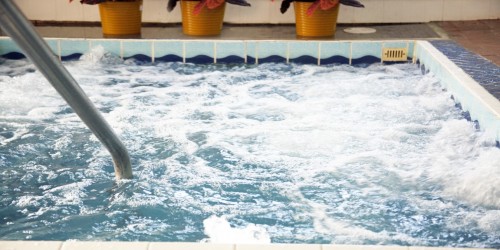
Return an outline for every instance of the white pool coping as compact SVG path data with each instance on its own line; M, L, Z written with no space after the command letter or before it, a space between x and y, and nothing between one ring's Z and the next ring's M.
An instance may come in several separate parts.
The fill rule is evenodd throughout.
M426 41L417 41L415 51L415 57L422 64L439 79L443 88L453 95L454 101L460 103L463 110L469 112L472 120L479 123L481 130L486 131L499 142L500 140L500 101L463 70L450 60L430 43Z
M207 250L474 250L480 248L461 248L439 247L400 246L368 245L341 245L319 244L218 244L206 243L156 242L105 242L83 241L0 241L0 249L3 250L116 250Z

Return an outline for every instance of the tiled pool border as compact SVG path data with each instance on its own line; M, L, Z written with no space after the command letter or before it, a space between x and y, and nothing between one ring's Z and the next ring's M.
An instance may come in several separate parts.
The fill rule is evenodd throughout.
M314 244L223 244L201 243L165 242L109 242L61 241L0 241L0 246L2 250L30 250L34 249L39 250L86 250L90 249L107 250L114 250L118 249L123 250L257 250L346 250L474 250L474 248L449 248L441 247L397 246L367 245L336 245Z
M199 40L131 40L97 39L46 39L56 56L63 60L73 60L99 44L107 51L126 59L132 57L139 60L153 62L214 63L248 63L252 64L272 62L315 64L319 65L336 64L364 65L382 61L382 48L408 48L407 62L419 62L424 73L429 70L440 79L442 86L450 92L457 103L470 114L471 120L477 120L481 128L493 132L498 144L500 140L500 101L463 70L429 42L412 40L390 41L313 41L263 40L247 41ZM258 248L262 250L341 250L376 250L380 249L401 250L415 250L436 249L427 247L385 246L316 245L288 244L252 245L232 245L188 243L128 242L23 241L0 241L0 249L35 249L39 250L74 249L108 249L167 250L250 250ZM14 59L25 58L16 44L6 37L0 37L0 57Z
M415 40L365 41L311 41L289 40L157 40L135 39L89 39L67 38L47 38L46 40L55 55L64 60L70 60L78 58L92 48L100 45L107 51L126 59L133 58L143 61L158 62L211 63L244 63L253 64L274 62L279 63L297 63L322 65L335 63L346 64L366 64L381 62L382 48L408 48L408 61L412 60L415 44ZM25 58L16 44L7 37L0 37L0 57L15 59Z

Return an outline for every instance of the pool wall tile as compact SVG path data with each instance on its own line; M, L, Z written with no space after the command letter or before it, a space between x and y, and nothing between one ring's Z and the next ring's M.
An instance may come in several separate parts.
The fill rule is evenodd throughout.
M184 56L185 62L192 63L198 63L203 64L210 63L214 63L215 53L215 41L184 41Z
M409 250L407 246L397 246L369 245L323 245L321 250Z
M235 250L278 250L276 249L283 250L320 250L322 249L322 245L316 244L275 244L259 245L257 246L253 244L240 244L236 245Z
M415 43L416 45L415 41L408 41L408 57L413 59L414 58L415 48Z
M351 64L369 64L379 62L382 54L382 42L376 41L361 41L357 42L351 42Z
M32 249L39 250L60 250L63 243L64 242L58 241L0 241L0 249L5 250L11 250L9 249L15 250L19 249L20 250L28 250Z
M245 42L246 46L246 51L247 59L247 63L251 64L255 64L258 63L258 49L259 45L257 41L247 41Z
M312 64L317 64L319 56L319 42L315 42L307 41L309 42L301 41L290 41L288 47L288 54L289 62L295 63Z
M230 244L210 244L212 243L206 244L199 243L179 242L173 242L169 243L165 242L152 242L149 247L149 250L234 250L234 245Z
M72 241L67 241L62 244L61 250L87 250L91 249L108 250L114 250L118 249L123 250L148 250L149 244L148 242L94 242Z
M257 53L258 63L284 63L288 62L288 43L283 41L258 41Z
M159 40L157 41L153 41L153 48L154 54L153 56L155 61L174 62L182 62L184 57L183 52L183 43L184 42L175 40L173 41L167 41Z
M322 42L319 44L320 56L320 65L329 64L349 64L351 56L351 42Z
M77 39L61 39L60 42L60 55L59 55L63 60L67 60L76 59L80 57L83 54L89 51L90 47L90 43L89 40Z
M216 63L246 63L246 52L245 43L242 41L224 41L220 42L216 42Z
M151 61L153 57L152 46L152 41L144 40L123 40L122 42L121 40L122 56L124 58L133 58L131 57L144 61Z
M51 50L56 56L60 56L60 52L59 39L50 38L46 38L45 40L47 44Z
M90 40L90 45L89 45L91 50L97 47L102 46L104 50L117 56L123 57L121 44L120 40L116 40L112 39L111 40L99 39L92 39L94 40Z
M469 112L471 120L478 121L481 130L487 131L498 141L500 141L500 100L495 97L480 85L460 68L453 63L444 55L428 42L422 41L418 41L416 49L416 55L423 68L425 68L424 73L428 70L440 79L441 85L453 95L455 102L459 103L464 111Z
M9 38L0 38L0 56L10 59L18 59L25 58L25 57L21 51L21 50L14 41L13 41Z

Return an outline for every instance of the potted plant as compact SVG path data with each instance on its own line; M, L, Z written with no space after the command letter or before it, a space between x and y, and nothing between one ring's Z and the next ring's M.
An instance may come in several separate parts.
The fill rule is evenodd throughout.
M141 35L142 12L142 0L79 0L83 4L93 5L98 4L101 21L102 29L104 37L137 37ZM68 0L71 2L74 0Z
M296 34L300 37L333 37L335 33L337 20L339 9L339 4L355 7L365 7L357 0L283 0L280 9L281 13L285 13L293 1L296 21Z
M220 35L222 28L226 2L232 4L243 6L251 6L246 0L169 0L168 3L167 9L170 13L174 9L179 1L181 2L182 23L183 29L183 33L187 35L198 36L211 36Z

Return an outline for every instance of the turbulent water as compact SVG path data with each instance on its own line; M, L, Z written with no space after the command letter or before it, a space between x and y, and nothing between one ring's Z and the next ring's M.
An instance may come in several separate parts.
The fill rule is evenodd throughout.
M26 61L0 61L0 240L19 239L44 240L90 240L293 243L378 244L479 247L500 247L500 151L491 135L468 120L431 74L422 75L416 65L406 64L387 66L375 64L367 67L270 64L258 65L198 65L171 63L145 64L131 60L123 61L98 49L78 60L64 63L129 149L133 162L134 180L115 182L111 157L34 67Z

